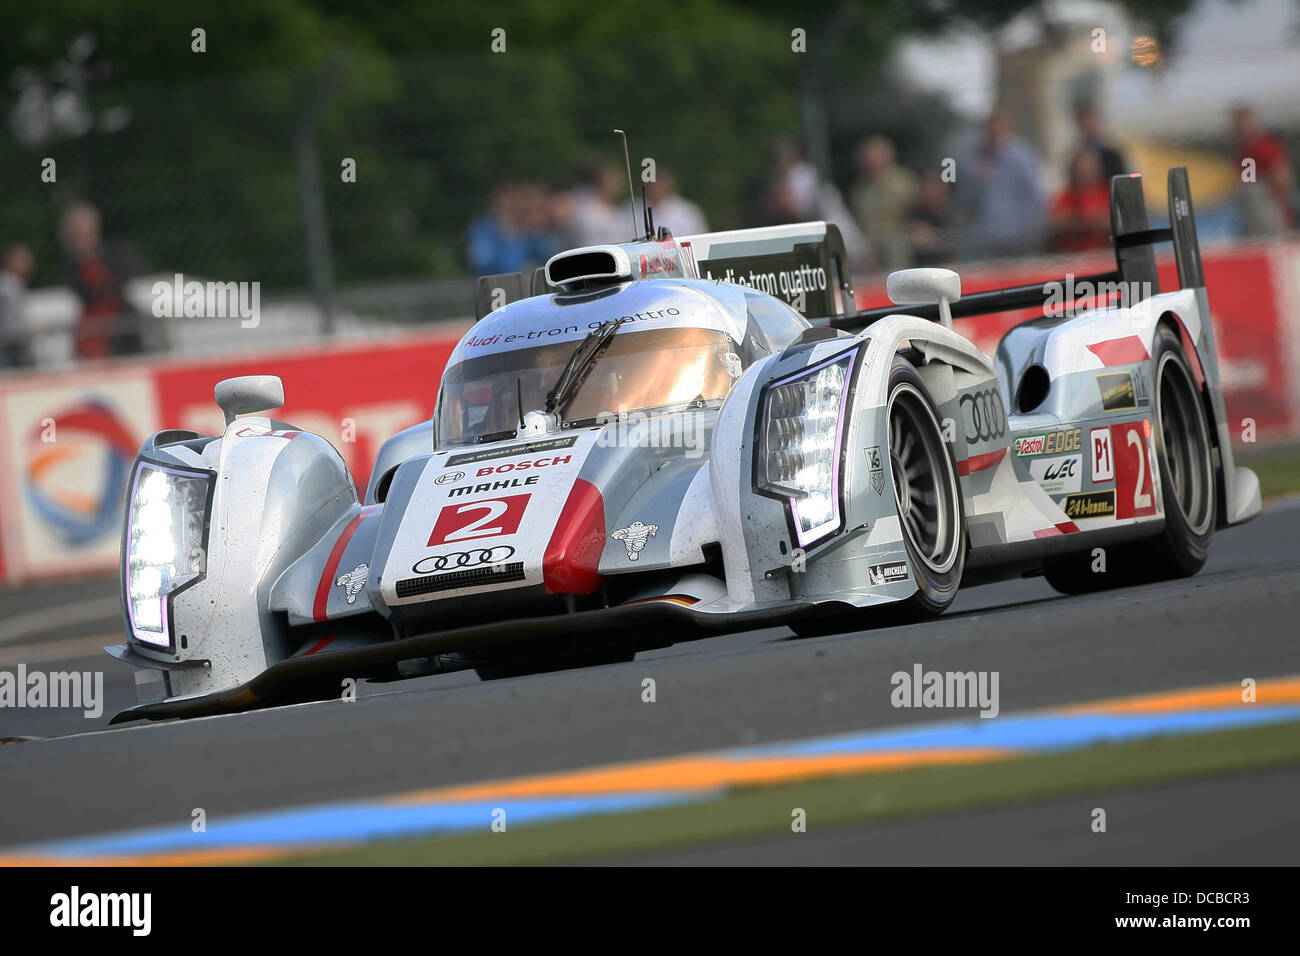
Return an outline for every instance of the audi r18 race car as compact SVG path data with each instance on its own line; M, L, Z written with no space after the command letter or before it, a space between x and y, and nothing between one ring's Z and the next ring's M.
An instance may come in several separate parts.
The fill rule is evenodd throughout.
M923 268L891 274L887 292L899 307L856 312L837 228L819 222L676 238L651 228L637 241L576 249L553 257L540 275L485 276L479 283L479 318L450 355L431 418L384 443L363 496L330 442L264 415L284 402L280 380L268 375L226 380L214 390L227 422L222 436L165 429L143 444L130 479L122 548L122 590L128 641L107 651L135 668L141 703L116 719L197 715L338 695L345 679L385 680L473 667L485 678L607 661L696 636L781 624L805 634L939 615L963 585L1042 572L1059 591L1072 592L1192 574L1203 565L1215 530L1250 519L1261 509L1256 475L1234 464L1186 171L1169 172L1169 227L1150 228L1138 177L1115 177L1111 197L1116 270L1084 278L1132 292L1114 304L1045 315L1051 282L962 297L957 274ZM1005 334L992 361L958 331L955 317L1027 308L1045 312ZM1152 244L1171 240L1181 288L1160 292Z

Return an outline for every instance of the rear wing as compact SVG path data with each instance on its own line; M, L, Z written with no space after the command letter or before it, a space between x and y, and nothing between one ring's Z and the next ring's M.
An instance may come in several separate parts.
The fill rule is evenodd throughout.
M1174 167L1168 173L1169 227L1150 229L1140 175L1132 174L1112 177L1110 188L1110 210L1112 241L1116 258L1115 270L1073 278L1075 285L1109 283L1127 297L1126 305L1160 291L1154 248L1155 243L1172 241L1181 288L1204 288L1204 278L1186 167ZM969 294L950 304L952 318L1044 307L1066 282L1066 277L1053 277L1038 283ZM831 327L856 331L903 309L909 315L939 320L938 304L877 307L830 320ZM1143 290L1139 297L1132 290Z
M521 272L489 275L478 277L475 295L475 321L479 320L491 312L517 300L544 294L551 291L546 281L544 267L538 267L527 276Z
M676 238L666 235L653 246L655 254L675 250L682 275L733 283L773 295L791 305L810 320L846 316L855 306L843 238L837 226L822 221L707 233ZM555 291L547 281L544 267L530 273L509 273L479 277L475 292L475 321L513 301ZM644 242L616 244L637 261L651 244ZM667 278L679 273L676 268L662 272Z
M699 278L734 283L769 294L786 302L810 320L847 315L855 307L844 242L838 226L819 221L786 225L706 233L678 238L678 244Z

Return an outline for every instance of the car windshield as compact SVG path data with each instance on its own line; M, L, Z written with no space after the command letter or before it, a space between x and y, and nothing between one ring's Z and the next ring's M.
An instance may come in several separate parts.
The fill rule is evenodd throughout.
M562 416L569 422L593 420L625 411L657 409L723 399L731 388L737 349L723 333L707 329L680 328L618 333L589 366L583 379L572 391ZM547 397L579 343L569 342L506 351L465 361L449 368L444 376L439 404L438 431L441 444L467 443L513 430L518 422L521 403L524 411L546 408Z

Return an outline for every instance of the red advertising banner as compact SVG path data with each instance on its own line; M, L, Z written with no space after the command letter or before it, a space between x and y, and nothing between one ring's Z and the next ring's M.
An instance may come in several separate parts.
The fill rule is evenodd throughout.
M211 393L218 380L249 374L276 374L284 381L286 403L270 415L330 440L345 459L362 494L373 459L383 441L397 431L431 416L443 368L458 338L457 332L386 338L377 342L315 347L279 354L271 358L245 357L205 360L136 362L80 368L69 372L20 375L0 380L0 448L5 449L0 474L0 581L18 581L107 571L117 567L125 485L137 448L150 433L166 426L219 435L225 425Z

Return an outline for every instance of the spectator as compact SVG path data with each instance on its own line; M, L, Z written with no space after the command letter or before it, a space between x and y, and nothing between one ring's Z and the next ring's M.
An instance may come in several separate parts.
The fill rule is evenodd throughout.
M1106 137L1102 130L1099 113L1093 105L1085 103L1078 106L1075 111L1075 120L1079 135L1079 140L1076 150L1088 149L1097 152L1103 177L1108 182L1113 176L1127 174L1129 170L1125 157Z
M468 257L471 268L478 276L524 271L544 263L557 245L550 233L549 205L545 192L537 185L507 179L493 189L489 212L471 222L468 232Z
M15 368L30 364L31 360L27 345L28 335L24 305L25 291L34 267L34 257L29 248L20 244L13 244L6 249L0 262L0 368Z
M523 233L527 240L527 254L529 267L541 266L555 253L560 251L561 243L560 232L555 219L552 197L547 188L534 181L521 184L519 196L519 216Z
M975 254L1000 256L1026 253L1035 250L1041 241L1045 212L1040 163L1036 154L1026 142L1011 132L1009 119L1004 111L995 108L986 122L985 134L975 155L958 170L957 182L963 185L974 231Z
M75 334L74 351L79 358L92 359L140 352L143 348L141 319L125 298L124 285L136 272L133 252L124 242L106 246L101 237L101 222L98 210L91 204L79 203L66 210L62 222L62 239L65 255L62 271L63 280L77 295L82 307Z
M1295 220L1291 202L1293 175L1286 149L1282 141L1261 126L1252 108L1241 103L1232 109L1231 116L1237 141L1238 167L1244 171L1248 168L1247 161L1253 161L1254 182L1244 179L1240 193L1247 235L1266 235L1288 230L1294 226Z
M903 222L917 195L917 180L915 174L897 163L893 142L882 136L873 136L860 143L855 153L859 174L851 193L852 209L879 266L886 273L906 268L911 258Z
M906 216L904 227L913 263L920 267L931 267L949 263L956 257L950 238L952 220L950 200L952 185L944 182L938 171L930 171L921 178L915 202Z
M1075 252L1108 247L1110 239L1109 179L1103 174L1102 155L1095 149L1084 147L1077 151L1071 159L1067 186L1054 199L1050 213L1051 231L1054 249Z
M591 159L584 164L579 177L579 183L573 192L569 244L574 247L605 243L628 241L638 237L628 232L631 219L627 207L616 207L616 202L621 195L622 181L616 169L601 159Z
M839 191L833 183L823 180L813 165L806 160L797 146L789 140L781 139L774 143L771 150L772 164L764 199L766 224L786 224L817 220L833 223L839 227L849 260L856 264L865 263L870 258L870 248L851 215Z
M647 184L647 196L651 206L656 227L666 226L674 236L687 236L709 232L708 223L698 205L680 196L675 175L670 169L660 166L657 171L655 180Z

